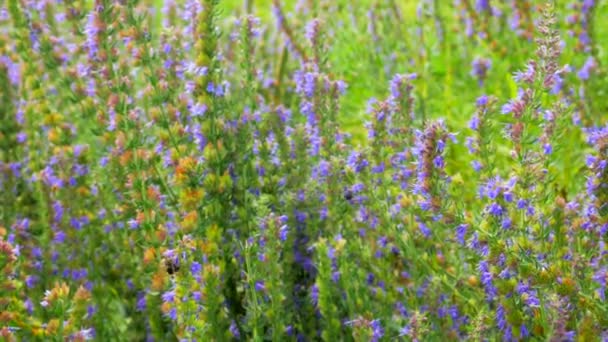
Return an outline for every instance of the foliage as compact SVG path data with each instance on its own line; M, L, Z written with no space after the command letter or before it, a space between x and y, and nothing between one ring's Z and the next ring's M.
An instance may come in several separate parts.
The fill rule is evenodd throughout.
M0 2L0 335L4 340L199 341L253 340L258 341L520 340L589 341L608 339L607 284L608 277L608 119L606 61L608 29L600 20L608 14L607 2L587 0L547 3L526 0L386 1L225 1L40 1L8 0Z

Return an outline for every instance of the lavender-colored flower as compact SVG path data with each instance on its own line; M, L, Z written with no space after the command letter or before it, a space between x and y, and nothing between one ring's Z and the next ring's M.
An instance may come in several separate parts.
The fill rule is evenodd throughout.
M289 232L289 227L286 225L282 225L279 229L279 237L280 241L284 242L287 240Z
M135 229L139 228L140 224L138 220L134 219L132 219L128 221L128 224L131 229Z
M87 37L86 41L86 45L90 59L95 59L97 54L98 46L98 38L97 36L100 32L96 22L98 13L97 14L97 10L93 10L92 12L87 15L87 23L84 31Z
M177 321L177 310L174 306L174 308L171 308L167 316L172 320L175 321Z
M316 18L312 20L306 25L306 38L310 41L313 46L316 46L318 42L320 27L320 23L319 19Z
M28 288L32 288L35 287L38 282L39 279L38 276L34 275L28 275L26 278L25 282Z
M525 324L522 324L520 327L520 338L525 339L527 339L530 335L530 333L527 328Z
M507 326L507 322L506 317L504 306L501 304L499 304L496 311L496 322L499 329L503 331L506 330Z
M399 332L399 336L409 336L411 332L411 328L409 326L405 326L401 328L400 328Z
M384 335L384 330L379 320L375 318L370 324L370 326L372 330L372 341L377 341L383 337Z
M430 237L432 233L430 229L429 229L427 225L421 222L418 222L418 226L421 233L426 237Z
M479 172L482 168L483 167L481 163L477 160L475 160L471 162L471 164L475 172Z
M478 269L481 274L481 282L484 287L486 293L486 297L489 302L493 301L497 297L498 291L493 284L493 276L490 271L488 262L485 260L481 260L478 266Z
M202 117L207 111L207 106L204 104L197 103L191 107L191 116L194 117Z
M475 58L472 63L471 77L472 76L477 79L480 86L482 86L487 76L487 74L491 67L491 60L486 58Z
M479 121L480 121L478 116L476 115L470 120L469 124L469 128L473 130L478 130L479 128Z
M475 7L476 11L482 13L480 12L489 11L490 9L490 5L489 0L477 0L475 4Z
M146 299L146 295L144 292L140 292L139 294L138 292L136 307L137 311L142 312L146 310L147 303Z
M536 294L536 291L532 289L526 284L522 282L521 282L517 285L516 290L521 296L525 304L529 307L533 308L538 307L540 306L540 302Z
M598 284L599 286L596 291L596 292L601 300L604 301L606 300L606 288L608 280L608 268L603 267L594 273L593 278L594 282Z
M197 275L202 271L202 265L199 263L195 261L193 262L192 263L190 269L192 273L192 274Z
M502 215L504 211L503 207L499 204L495 202L487 206L486 209L489 214L495 216L502 216Z
M526 69L525 71L519 71L515 72L514 77L515 82L520 83L525 83L532 84L534 81L536 74L536 63L532 62L531 62L527 64Z
M465 245L465 239L468 227L468 225L466 224L461 224L456 227L456 238L458 242L462 245Z
M172 291L167 291L163 293L161 297L163 302L169 303L173 303L174 301L175 295L175 291L171 290Z
M315 74L308 72L304 74L304 77L302 86L302 90L305 96L309 98L313 97L315 93L316 83L316 78Z
M593 70L597 69L597 64L594 58L589 56L585 63L579 70L577 73L577 77L582 80L585 81L589 79Z
M312 303L315 307L318 306L319 294L319 289L317 285L315 284L311 287L310 294Z
M404 84L417 78L417 74L397 74L392 77L390 84L391 96L395 99L401 98Z
M506 229L510 229L512 227L512 223L511 219L507 216L504 216L501 223L501 227L506 230Z
M264 292L266 289L265 285L263 281L256 281L255 284L255 290L259 292Z

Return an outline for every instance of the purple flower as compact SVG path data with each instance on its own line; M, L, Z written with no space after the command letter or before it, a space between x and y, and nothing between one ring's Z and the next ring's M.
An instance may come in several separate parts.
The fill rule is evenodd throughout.
M280 227L279 232L279 237L280 241L284 242L287 240L289 232L289 229L287 225L284 225Z
M479 172L482 168L482 164L478 161L477 160L473 160L471 163L472 166L475 172Z
M55 232L53 241L60 244L65 242L66 236L65 232L64 232L61 230L60 230L55 231Z
M491 60L486 58L475 58L472 63L472 67L471 74L474 77L478 80L480 86L484 84L482 83L486 80L488 70L491 68Z
M415 74L406 74L408 75L400 74L396 74L392 79L390 82L391 97L392 96L394 100L399 98L403 95L402 92L403 85L407 83L409 81L413 80L418 76Z
M273 2L272 11L273 13L276 18L277 22L277 28L280 30L282 27L285 21L285 18L283 13L280 7L276 6Z
M409 336L411 329L410 330L409 326L403 326L399 331L399 336Z
M512 225L512 221L511 220L508 216L504 216L502 220L502 221L501 225L503 229L510 229Z
M444 161L442 156L436 156L433 160L434 165L435 167L440 169L444 167Z
M259 292L264 292L266 290L265 285L263 281L256 281L255 286L255 290Z
M374 282L375 278L373 273L368 273L367 278L366 276L366 281L368 285L372 285Z
M315 18L315 19L311 20L306 26L306 38L314 45L315 45L319 34L319 30L320 24L319 20Z
M341 275L341 272L339 271L333 271L332 274L331 278L334 283L338 283L340 279Z
M163 302L170 303L174 303L175 293L172 289L171 291L167 291L163 293L161 297Z
M530 62L526 67L526 71L519 71L515 72L514 77L515 82L520 83L522 82L530 84L534 82L534 80L536 73L536 67L535 63Z
M90 60L91 59L95 59L97 54L98 45L97 40L97 36L99 32L96 22L97 11L95 8L92 12L87 15L87 23L85 27L84 33L86 34L86 42L85 46L87 47Z
M486 211L487 209L488 213L494 216L500 216L502 215L504 210L503 209L498 203L494 202L487 206Z
M19 132L16 137L18 143L22 144L26 142L27 138L27 136L25 132Z
M194 76L201 77L206 76L208 72L208 68L204 66L199 66L195 63L190 61L185 61L183 65L183 71L188 74L190 74Z
M517 202L517 208L521 210L525 209L527 206L527 201L523 199L519 199Z
M315 90L316 78L315 74L309 72L304 75L303 86L302 85L303 91L303 93L307 96L305 97L311 98L314 96Z
M490 271L488 263L486 260L482 260L478 266L478 270L481 274L481 282L484 287L486 293L486 297L488 301L493 301L496 297L499 291L494 287L493 282L493 277Z
M489 0L477 0L475 6L476 11L479 12L488 11L490 8Z
M430 229L423 223L422 222L418 222L419 229L422 234L426 237L430 237L432 233Z
M237 340L240 339L240 333L238 328L234 320L233 320L230 325L229 329L231 333Z
M530 334L525 324L522 324L520 327L520 337L523 339L527 339L530 335Z
M199 263L195 261L191 263L191 271L194 275L198 275L200 273L202 269L202 265Z
M13 63L13 61L7 56L0 56L0 65L4 65L7 71L8 71L8 75L11 83L13 86L17 86L19 84L21 76L21 68L19 63ZM23 122L19 122L20 125Z
M469 124L469 128L473 130L478 130L479 128L479 121L480 121L478 116L476 115L470 120Z
M58 222L62 221L63 216L64 212L61 202L57 201L55 201L52 206L54 213L54 217L53 215L54 222Z
M520 282L516 287L516 291L520 294L524 302L527 306L532 308L534 307L538 307L540 306L540 302L536 294L536 291L531 289L529 286L522 282Z
M593 275L593 279L599 286L599 287L596 291L596 292L601 300L604 301L606 300L606 289L608 278L608 269L606 268L601 268Z
M376 319L371 322L370 326L372 329L372 341L377 341L384 336L384 330L381 325L380 320Z
M592 71L597 68L597 63L596 63L594 58L590 56L586 61L585 63L577 73L577 77L582 80L584 80L584 81L589 79Z
M482 95L476 99L476 105L479 107L484 107L488 104L488 100L489 100L487 95Z
M456 236L457 240L461 245L465 245L465 237L467 232L468 226L467 224L460 224L460 225L456 227Z
M140 292L137 297L138 297L136 305L136 310L140 312L141 312L145 311L146 307L146 295L144 292Z
M35 275L28 275L25 280L25 282L28 288L32 288L35 287L38 281L38 277Z
M319 294L319 289L317 285L315 283L312 287L310 292L311 300L312 303L315 307L318 306Z
M502 304L499 304L497 309L496 312L496 319L497 325L499 329L504 331L507 327L507 322L506 317L505 310Z
M171 308L171 309L168 314L168 316L171 320L176 321L177 319L177 309L175 308Z
M285 327L285 334L288 336L293 336L294 333L294 329L292 325L289 325Z
M137 219L132 219L127 222L130 228L133 229L137 229L140 225L140 224Z
M201 117L205 114L207 110L207 106L204 104L197 103L191 107L191 116L194 117Z

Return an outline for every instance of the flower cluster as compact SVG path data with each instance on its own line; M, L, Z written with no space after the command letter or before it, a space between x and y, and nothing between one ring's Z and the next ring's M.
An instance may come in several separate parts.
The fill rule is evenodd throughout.
M608 338L608 131L602 39L597 19L608 9L593 1L572 0L554 7L530 1L418 1L412 6L389 0L368 6L349 1L299 1L295 6L276 0L264 6L249 0L242 10L219 0L166 1L160 8L149 1L10 1L0 2L0 339L8 341L34 340L259 341L525 340L588 341Z

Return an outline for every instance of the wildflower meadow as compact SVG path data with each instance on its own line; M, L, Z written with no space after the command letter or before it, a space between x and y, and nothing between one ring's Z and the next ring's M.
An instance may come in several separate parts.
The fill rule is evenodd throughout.
M0 0L0 341L608 341L608 0L63 0Z

